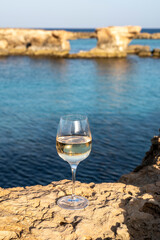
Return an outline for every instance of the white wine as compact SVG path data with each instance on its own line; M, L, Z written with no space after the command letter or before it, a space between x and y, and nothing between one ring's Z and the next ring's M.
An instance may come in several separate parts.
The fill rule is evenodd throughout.
M57 137L56 142L56 144L57 152L62 159L70 163L71 164L77 164L88 157L91 151L92 143L92 141L91 137L85 136L75 136L71 135L73 136L67 136Z
M59 199L58 198L57 205L65 209L75 210L79 210L84 208L88 205L88 201L85 197L75 195L75 189L76 171L78 163L83 160L87 158L91 151L92 143L92 139L88 121L88 118L85 116L77 114L73 114L75 115L67 115L60 118L60 120L57 133L56 142L56 146L58 155L64 160L68 162L70 165L72 173L72 179L73 183L72 188L72 195L65 196Z

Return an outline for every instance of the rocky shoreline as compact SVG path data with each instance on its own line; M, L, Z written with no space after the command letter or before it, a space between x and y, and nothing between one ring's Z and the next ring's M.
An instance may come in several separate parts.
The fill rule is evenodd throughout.
M24 188L20 187L8 189L0 189L0 240L15 240L15 239L30 240L111 240L115 239L120 240L140 240L149 239L156 240L160 239L160 137L157 136L152 139L152 144L150 149L143 160L141 165L136 168L132 173L122 176L117 183L106 183L98 184L92 183L88 184L76 182L76 194L84 196L89 199L89 205L86 209L77 211L70 211L59 208L56 203L59 197L66 195L71 193L71 181L65 180L57 182L53 182L47 186L42 186L38 185Z
M160 49L153 49L151 52L150 47L151 46L135 45L129 45L127 48L127 54L135 54L139 56L140 57L147 57L160 58Z
M152 33L152 34L145 32L141 33L139 33L136 37L136 39L160 39L160 33Z
M8 29L0 28L0 56L20 55L25 56L47 56L69 58L111 58L116 57L118 58L125 57L129 54L136 54L142 57L160 57L160 50L156 49L151 52L149 48L145 46L128 46L132 39L139 38L156 39L160 39L160 33L151 34L147 35L147 33L140 33L142 27L136 26L115 27L98 28L95 32L73 32L62 30L56 30L50 31L46 30L24 29ZM81 39L85 39L88 38L97 38L97 46L89 51L81 51L74 54L70 54L70 44L69 40Z

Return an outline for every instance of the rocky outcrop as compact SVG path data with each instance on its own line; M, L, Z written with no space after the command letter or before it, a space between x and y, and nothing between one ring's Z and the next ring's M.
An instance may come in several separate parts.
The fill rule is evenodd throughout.
M62 57L67 56L70 50L70 45L68 40L71 40L81 38L92 38L96 37L96 33L84 32L72 32L61 30L48 31L44 30L26 29L0 29L0 56L15 55L31 55L38 56L42 55L45 56L49 56Z
M159 58L160 56L160 49L153 49L151 52L150 47L151 46L135 45L129 45L127 48L127 53L130 54L136 54L140 57L148 57Z
M70 45L66 38L65 37L65 30L63 34L60 31L55 34L54 31L39 30L29 29L0 29L0 54L1 56L10 55L43 55L64 56L68 54L70 49Z
M160 39L160 33L155 33L149 34L151 33L142 32L144 33L140 33L135 37L138 39Z
M152 56L152 52L149 50L141 50L140 52L139 50L138 56L141 57L151 57Z
M81 58L112 57L125 57L127 53L126 49L130 41L139 33L141 28L134 26L128 26L124 27L114 27L100 28L96 30L97 31L92 33L82 32L73 32L61 30L48 31L44 30L24 29L0 29L0 56L11 55L45 55L65 57L73 58L77 57ZM97 46L86 53L82 51L76 54L69 54L70 47L69 40L77 39L80 38L97 38Z
M104 58L121 57L125 57L127 54L127 47L131 40L135 38L142 28L138 26L126 26L124 27L112 27L102 28L96 29L97 39L97 46L89 51L87 52L82 51L76 54L69 55L71 56L69 57L76 58L74 57L89 58Z
M127 48L127 53L130 54L138 54L143 51L150 51L150 46L138 45L129 45Z
M70 58L105 58L120 57L124 57L128 54L136 54L142 57L148 57L152 56L157 58L160 56L158 48L151 52L149 46L133 45L128 46L130 41L138 36L141 28L137 26L127 26L125 27L114 27L100 28L93 32L74 32L62 30L56 30L52 31L29 29L0 29L0 56L16 55L43 56L63 57ZM70 45L69 40L74 40L81 38L83 39L88 38L97 38L97 46L89 51L82 51L73 54L69 54L70 49ZM141 38L149 38L150 34L145 33L141 33ZM156 33L152 34L152 38L156 39L160 34Z
M146 152L146 154L143 160L142 161L141 165L135 168L134 172L137 172L146 166L153 165L158 165L159 167L160 163L160 136L155 136L151 141L152 144L148 152Z
M62 39L68 40L83 39L96 38L97 36L95 32L74 32L62 30L53 30L52 33L53 36L57 38L58 37L60 37Z
M99 52L103 51L110 55L125 56L126 54L127 47L131 40L135 38L140 31L142 27L136 26L116 27L112 26L114 27L100 28L96 30L98 42L97 41L97 46L94 50L94 51Z
M58 182L54 182L46 186L34 186L22 188L0 189L0 240L13 240L17 239L28 240L102 240L138 240L151 239L155 240L160 239L160 169L160 137L154 137L152 141L152 147L146 155L141 165L136 171L121 177L118 183L108 183L96 184L92 183L88 184L76 182L76 194L84 196L89 200L89 205L85 210L70 211L59 208L56 203L59 197L66 195L71 193L71 181L65 180Z
M155 58L160 58L160 49L154 49L152 52L153 55L151 55Z
M56 34L60 35L61 33L62 37L64 37L64 35L66 40L70 40L83 39L96 38L97 36L96 32L75 32L60 30L56 30L52 31L53 36L54 35L58 35Z
M150 39L151 38L151 34L146 32L142 32L144 33L139 33L136 38L139 39Z
M127 48L127 53L130 54L136 54L140 57L148 57L152 56L152 52L150 50L150 46L136 45L129 45Z

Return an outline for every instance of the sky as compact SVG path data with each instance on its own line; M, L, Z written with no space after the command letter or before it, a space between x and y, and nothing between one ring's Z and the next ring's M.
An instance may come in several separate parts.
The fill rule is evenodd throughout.
M0 27L8 27L31 28L92 28L112 26L135 25L139 25L144 28L160 28L160 0L0 0Z

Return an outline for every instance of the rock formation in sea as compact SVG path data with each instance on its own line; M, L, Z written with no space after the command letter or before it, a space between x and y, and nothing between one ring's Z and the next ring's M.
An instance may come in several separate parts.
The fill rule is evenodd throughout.
M152 56L152 53L150 49L150 46L144 45L146 46L140 45L129 45L127 48L127 53L130 54L136 54L141 57L148 57Z
M45 31L47 30L22 29L0 29L0 56L13 55L37 55L35 56L44 55L56 56L62 57L67 56L71 58L80 57L88 58L93 57L123 57L127 55L126 49L130 41L140 32L141 28L137 26L128 26L124 27L110 27L97 29L96 32L91 33L81 32L71 32L63 30ZM81 52L77 54L69 54L70 47L69 40L78 38L97 38L97 46L93 49L87 52Z
M68 53L70 49L70 45L68 41L67 41L65 37L65 30L63 34L62 35L61 31L54 33L54 31L39 30L29 29L0 29L0 54L1 56L10 55L41 55L64 56Z
M0 240L14 240L18 239L27 240L113 240L138 240L151 239L156 240L160 239L160 149L160 137L157 136L152 139L152 145L143 160L141 165L136 168L133 172L122 176L117 183L103 183L99 184L91 183L88 184L76 182L76 194L84 196L89 200L89 205L85 210L70 211L59 208L56 203L59 197L66 195L71 193L71 181L65 180L54 182L46 186L39 185L35 186L4 189L0 188Z
M71 32L63 30L56 30L52 31L33 29L0 29L0 56L15 55L30 55L41 56L39 55L48 56L62 57L67 56L70 50L70 44L68 40L80 38L94 38L96 37L96 33L78 32Z
M160 49L154 49L152 52L153 55L151 55L155 58L160 58Z
M160 39L160 33L152 33L152 34L145 32L141 33L140 33L135 37L138 39Z
M96 29L97 39L97 46L89 51L87 52L82 51L76 54L71 54L70 57L81 57L85 58L104 57L110 58L111 57L125 57L127 54L127 47L131 40L135 38L139 33L141 29L141 27L137 26L130 26L120 27L112 26L114 27L100 28Z
M140 33L141 27L137 26L130 26L120 27L112 26L114 27L99 28L94 32L74 32L62 30L55 30L51 31L34 29L0 29L0 56L18 55L41 56L63 57L68 58L101 58L120 57L124 57L128 54L136 54L142 57L148 57L152 56L158 58L160 57L159 50L157 49L151 53L150 49L146 46L139 45L133 46L128 46L131 40L135 38L151 38L153 39L160 38L160 33L151 34L145 33ZM97 38L97 46L89 51L81 51L77 53L70 54L70 45L69 40L81 39L85 39L88 38Z
M139 56L140 57L147 57L160 58L160 49L155 49L151 50L150 47L151 46L143 45L145 46L141 45L129 45L127 48L127 54L135 54Z
M144 51L150 51L150 46L144 45L146 46L140 45L129 45L127 48L127 53L130 54L139 54L139 52Z

